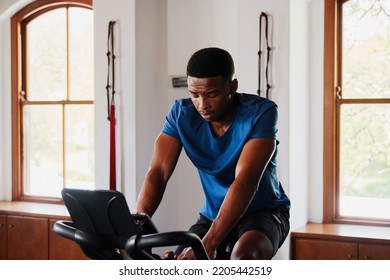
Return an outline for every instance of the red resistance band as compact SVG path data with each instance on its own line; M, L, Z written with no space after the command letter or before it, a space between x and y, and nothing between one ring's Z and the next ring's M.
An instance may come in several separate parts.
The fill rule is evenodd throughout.
M108 119L110 123L110 161L109 182L109 186L110 190L116 190L116 148L115 125L116 125L115 112L114 98L115 94L115 66L114 43L114 27L115 21L110 21L108 28L107 53L108 64L107 79L107 84L106 88L107 92L107 99ZM110 70L111 72L111 87L110 84ZM111 101L110 98L110 89L111 91Z
M116 122L115 115L115 105L113 104L111 105L110 114L110 179L109 177L110 190L116 190L116 149L115 142L116 144L115 133L115 120Z

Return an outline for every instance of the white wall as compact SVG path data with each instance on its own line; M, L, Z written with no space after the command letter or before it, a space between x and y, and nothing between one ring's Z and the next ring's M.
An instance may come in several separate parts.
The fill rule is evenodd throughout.
M323 80L323 64L324 42L323 29L324 31L324 5L323 0L312 0L309 5L310 8L309 21L310 28L309 33L309 92L309 122L309 161L310 165L309 174L309 184L308 188L309 192L309 221L314 222L321 223L323 215L323 151Z
M322 149L322 60L323 0L295 0L292 6L289 0L270 1L264 0L196 0L110 0L94 0L95 27L95 102L96 183L98 188L108 188L109 152L109 124L107 120L105 88L107 69L106 46L108 21L115 20L116 56L117 161L119 189L124 192L132 210L148 167L155 137L161 129L167 112L173 100L188 95L186 89L173 89L169 81L172 75L185 75L185 66L190 55L199 48L210 46L219 46L230 51L236 63L236 75L239 81L239 92L257 93L258 18L261 11L270 15L272 56L271 67L272 98L279 106L279 171L282 184L292 200L291 225L293 230L308 221L322 222ZM183 153L167 190L165 199L153 219L161 231L185 229L194 222L197 212L204 200L196 171ZM0 199L10 200L11 196L11 169L10 164L11 160L9 29L9 17L16 9L29 1L0 1L0 91ZM289 255L288 239L275 258L287 259Z
M291 192L290 197L293 202L299 201L299 203L294 203L292 210L291 227L294 228L307 222L308 208L309 157L308 150L309 144L309 140L308 136L309 132L309 78L309 33L308 0L300 0L291 5L290 34L290 49L292 54L289 67L290 77L290 100L289 104L290 112L289 126L290 146L289 152L290 156L290 178Z
M186 64L189 58L193 53L201 48L207 47L218 46L223 47L231 53L234 59L236 56L238 31L237 24L238 15L237 10L239 1L233 0L199 0L195 1L191 0L167 0L168 5L167 8L167 23L168 29L167 40L168 75L185 75Z
M7 0L0 2L0 199L11 200L12 195L11 180L12 175L11 164L12 164L11 157L11 94L10 96L11 88L11 76L10 71L11 67L10 62L11 55L10 44L10 17L22 7L33 0Z

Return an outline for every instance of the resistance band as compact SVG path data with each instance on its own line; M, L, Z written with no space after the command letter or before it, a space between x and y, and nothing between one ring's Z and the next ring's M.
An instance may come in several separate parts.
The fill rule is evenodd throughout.
M115 98L114 100L115 92L115 66L114 43L114 27L115 21L110 21L108 27L107 53L108 64L107 79L107 84L106 88L107 94L107 101L108 119L110 123L110 163L109 184L110 190L116 190L116 149L115 126L116 122L115 117ZM110 84L110 72L111 74L111 87ZM111 99L110 96L110 89L111 91Z
M266 92L265 96L268 100L271 87L270 83L269 82L269 69L270 57L271 47L269 46L268 31L268 17L266 13L262 12L260 15L259 22L259 41L258 62L258 90L257 92L260 97L261 93L261 79L262 63L261 59L262 55L262 44L263 30L262 25L263 19L265 22L265 44L267 51L266 57L267 55L265 70Z

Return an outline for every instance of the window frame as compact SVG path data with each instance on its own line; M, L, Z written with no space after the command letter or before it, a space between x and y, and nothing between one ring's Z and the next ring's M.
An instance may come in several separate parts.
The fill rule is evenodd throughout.
M340 223L370 225L390 225L390 221L381 219L372 219L361 217L343 217L339 215L339 155L340 119L340 108L342 104L371 104L390 103L390 98L373 98L357 99L351 98L345 99L338 97L342 83L341 79L342 71L342 4L350 0L324 0L324 71L323 75L324 79L324 110L323 114L324 118L323 137L324 144L323 151L323 223Z
M28 195L24 194L23 168L23 107L22 103L35 104L93 104L93 102L79 101L56 101L52 102L46 101L23 101L22 97L26 88L27 75L26 70L26 52L23 41L25 34L23 34L25 25L32 20L46 12L60 8L78 7L85 8L92 10L92 0L36 0L23 8L13 15L11 19L11 98L12 152L12 201L19 201L41 202L52 203L63 203L61 198Z

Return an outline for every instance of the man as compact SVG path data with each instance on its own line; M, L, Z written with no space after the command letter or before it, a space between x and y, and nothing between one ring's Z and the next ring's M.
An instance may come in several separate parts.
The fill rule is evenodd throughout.
M193 53L187 65L188 88L191 98L176 100L167 116L164 128L157 138L149 170L137 201L136 212L153 215L161 201L168 181L174 170L183 146L187 155L197 168L206 199L198 220L189 230L200 236L210 259L271 259L284 241L289 231L289 217L290 201L279 182L276 165L277 147L277 105L273 102L255 95L237 93L238 81L233 79L234 65L232 58L227 51L217 48L206 48ZM194 252L189 248L177 248L177 259L194 259Z

